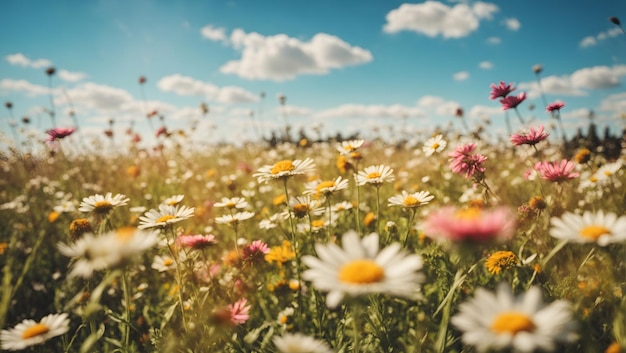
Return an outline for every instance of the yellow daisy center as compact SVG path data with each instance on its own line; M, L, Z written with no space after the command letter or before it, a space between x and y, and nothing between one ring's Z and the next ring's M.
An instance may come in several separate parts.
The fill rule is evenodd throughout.
M481 214L481 210L479 208L475 207L465 209L456 211L455 216L457 219L464 220L474 220L480 218Z
M117 238L123 241L129 241L135 234L137 229L133 227L122 227L117 229L115 233Z
M356 148L353 146L349 144L344 147L345 151L350 152L354 151Z
M314 220L311 222L311 226L314 228L319 228L324 227L324 222L325 221L317 219L319 220Z
M233 202L231 201L225 204L227 205L224 206L231 208L235 207L236 204Z
M532 319L525 314L518 312L503 312L496 317L490 326L491 330L497 333L509 333L514 335L520 332L525 331L529 332L533 331L536 327Z
M110 211L113 207L113 205L108 201L104 200L102 201L98 201L94 203L94 212L101 213L106 213Z
M594 183L598 181L598 178L594 176L591 176L589 179L590 182Z
M330 188L335 186L335 181L323 181L317 185L316 190L318 192L320 192L325 189Z
M165 266L169 266L173 264L173 260L170 258L165 258L163 261L163 265Z
M292 161L290 160L282 160L284 161L277 162L273 167L271 170L272 175L273 174L278 174L282 172L286 172L294 170L295 168Z
M301 218L308 214L308 213L310 210L310 208L308 204L305 204L301 203L299 204L295 204L293 207L294 213L296 217Z
M379 178L381 177L381 173L377 172L373 172L368 174L367 174L366 178L369 179L374 179Z
M403 199L403 205L406 207L414 207L418 205L419 205L420 201L415 197L411 195L409 195Z
M611 234L610 230L605 227L601 226L594 225L590 225L585 227L580 230L580 235L585 238L596 240L601 236L605 234Z
M178 202L177 200L171 200L166 204L172 206L173 206L179 203Z
M339 280L343 282L354 284L364 284L380 282L384 277L384 269L370 259L361 259L352 261L342 266L339 272Z
M611 176L612 174L612 172L608 170L607 170L605 171L604 172L605 176Z
M431 148L434 150L436 150L439 146L440 148L440 144L436 142L432 144Z
M504 269L510 268L515 265L517 261L517 257L513 252L509 251L498 251L493 254L486 260L485 265L489 272L493 274L498 274Z
M46 333L50 330L48 326L42 323L38 323L28 328L22 333L22 337L23 339L27 339L35 337Z
M175 216L171 215L164 215L160 217L154 222L157 223L165 223L170 220L176 218Z

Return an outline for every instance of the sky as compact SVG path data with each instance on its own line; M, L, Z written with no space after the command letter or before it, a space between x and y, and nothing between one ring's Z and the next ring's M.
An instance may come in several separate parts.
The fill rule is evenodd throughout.
M0 20L0 99L13 104L10 110L3 107L0 117L4 145L25 133L41 137L48 128L78 126L81 135L106 139L104 130L111 128L117 141L129 140L129 127L149 142L160 125L171 131L197 126L190 138L196 141L235 143L269 137L271 130L282 132L287 123L295 134L301 128L310 136L359 133L364 139L373 137L422 139L438 129L463 131L462 120L454 115L460 107L470 129L484 124L490 137L506 137L509 130L504 122L509 119L512 132L543 124L556 137L555 119L545 112L545 103L565 102L560 115L568 136L589 125L590 115L602 129L608 126L616 135L624 126L626 110L626 34L608 19L613 15L626 22L626 3L622 0L430 1L360 0L331 1L266 0L198 1L133 0L67 1L4 0ZM498 100L490 100L490 83L513 83L515 95L525 92L528 98L517 107L522 124L514 111L504 112ZM48 67L55 67L54 76L45 75ZM203 102L209 109L205 115L199 107ZM30 124L24 125L21 117L30 117ZM537 65L542 67L538 76L532 69ZM150 119L146 116L155 110L157 115Z

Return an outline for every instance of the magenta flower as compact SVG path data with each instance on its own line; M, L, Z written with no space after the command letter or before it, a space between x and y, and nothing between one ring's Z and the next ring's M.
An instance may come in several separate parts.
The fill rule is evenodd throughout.
M270 250L269 246L264 242L260 240L254 240L250 245L246 246L243 250L243 256L244 260L252 261L253 262L260 261L264 261L264 255L267 254Z
M467 179L471 177L476 173L484 173L485 170L484 163L487 159L486 156L479 154L472 154L477 145L473 144L464 145L456 147L455 151L448 154L451 159L450 167L454 173L460 174L464 174Z
M230 315L230 320L229 320L232 325L240 325L245 323L249 319L249 315L250 305L247 305L247 298L243 298L233 304L227 305L227 310Z
M573 162L564 159L559 162L557 161L552 162L548 162L544 161L536 163L534 167L539 173L542 179L547 180L554 182L561 182L569 180L575 178L579 176L579 172L573 172L575 165Z
M49 135L46 141L51 142L62 139L72 134L76 131L76 128L71 127L69 128L55 128L45 131Z
M212 245L216 244L217 242L214 235L180 235L176 240L178 245L186 248L197 249L203 249Z
M515 90L512 83L511 83L507 85L505 82L501 81L499 85L491 84L490 87L491 87L490 98L492 100L494 100L498 98L503 98L508 96L511 92Z
M550 135L544 132L544 126L540 125L535 129L534 127L530 127L530 132L528 133L513 134L510 138L510 140L513 144L517 146L525 144L534 145L546 139Z
M557 101L548 105L546 108L546 112L550 112L551 113L555 111L558 111L565 106L565 103Z
M515 108L526 99L526 94L527 93L523 92L516 96L507 96L499 100L502 105L503 110L511 109Z
M513 234L515 229L515 215L509 208L499 208L487 210L474 207L466 209L459 209L452 207L445 207L429 214L424 224L424 230L427 236L455 242L469 242L480 243L503 240L510 238Z
M156 132L155 131L155 136L158 137L162 135L163 135L167 136L168 134L167 128L165 126L161 126L163 127L158 128Z

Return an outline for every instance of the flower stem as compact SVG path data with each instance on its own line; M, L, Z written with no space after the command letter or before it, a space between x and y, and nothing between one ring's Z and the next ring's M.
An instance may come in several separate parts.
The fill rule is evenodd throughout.
M125 323L123 335L124 341L124 348L127 353L129 351L130 331L131 316L130 309L131 302L130 301L130 295L129 280L127 275L127 271L123 270L121 271L122 283L122 288L124 297L125 305L125 317L124 315Z

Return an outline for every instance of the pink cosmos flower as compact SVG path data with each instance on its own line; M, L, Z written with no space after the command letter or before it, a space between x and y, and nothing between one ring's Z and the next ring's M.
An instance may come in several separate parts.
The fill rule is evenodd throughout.
M510 138L510 140L513 144L517 146L525 144L534 145L546 139L550 135L544 132L544 126L540 125L535 129L534 127L530 127L530 132L528 133L513 134Z
M492 100L494 100L498 98L503 98L508 96L511 92L515 90L512 83L506 84L506 83L502 81L498 84L500 85L491 84L490 87L491 87L490 98Z
M55 128L45 131L49 135L46 141L51 142L61 139L62 139L72 134L76 131L76 128L71 127L69 128Z
M511 109L515 108L526 99L526 94L527 93L523 92L516 96L508 96L501 99L500 98L500 102L502 105L503 110Z
M557 101L548 105L546 108L546 112L550 112L551 113L555 111L558 111L565 106L565 103Z
M474 242L478 243L509 239L513 234L515 229L515 215L509 208L496 208L491 210L487 210L474 207L466 209L459 209L452 207L446 207L430 213L424 224L424 229L427 235L445 240L449 240L455 242Z
M456 147L455 151L448 154L451 158L450 168L457 174L465 174L465 177L469 179L471 177L476 173L483 173L485 170L484 163L487 159L486 156L479 154L472 154L476 147L476 144L472 144L464 145Z
M550 162L543 161L536 163L534 167L539 173L542 179L547 180L554 182L561 182L569 180L575 178L579 176L579 172L573 172L575 165L573 162L564 159L559 162L558 161Z
M167 137L168 131L167 133L167 128L165 126L161 126L163 127L158 128L156 132L155 131L155 136L158 137L162 135L166 135Z
M264 242L260 240L254 240L250 245L246 246L243 250L243 256L244 260L254 261L259 260L264 261L264 255L268 253L270 250L269 246Z
M230 315L230 323L233 325L237 325L244 324L249 318L249 313L251 306L247 304L247 298L242 298L233 304L227 305L227 310Z
M217 243L215 236L211 234L212 235L182 235L177 237L176 241L178 245L184 247L194 249L203 249Z

